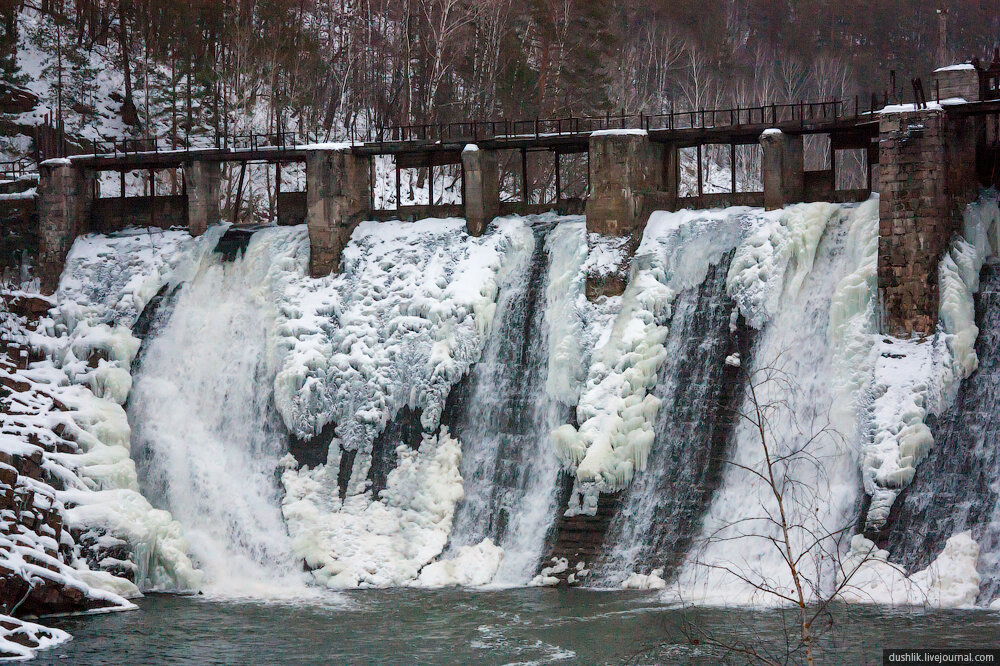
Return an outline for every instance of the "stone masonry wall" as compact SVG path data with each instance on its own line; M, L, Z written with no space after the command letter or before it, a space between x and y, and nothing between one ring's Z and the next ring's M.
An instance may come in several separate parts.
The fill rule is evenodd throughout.
M937 268L940 257L947 248L952 235L960 228L962 209L975 197L975 133L969 122L949 117L944 111L931 109L883 115L880 124L880 219L878 265L879 294L882 310L881 328L884 333L901 336L932 333L936 326L939 300Z
M632 256L640 240L651 210L650 203L658 197L662 198L666 180L665 147L660 144L653 143L645 132L615 133L596 132L590 138L590 193L586 202L586 225L588 233L628 238L623 262L616 271L599 275L588 275L586 291L589 299L621 294L624 290Z
M40 235L39 275L43 293L53 293L58 285L66 257L76 237L88 231L93 195L95 175L88 170L73 167L67 160L40 164L40 175L38 189L38 204Z
M307 203L306 215L310 241L310 272L313 277L322 277L338 269L342 252L355 228L370 212L370 179L369 158L355 155L347 150L325 150L309 153L306 163Z

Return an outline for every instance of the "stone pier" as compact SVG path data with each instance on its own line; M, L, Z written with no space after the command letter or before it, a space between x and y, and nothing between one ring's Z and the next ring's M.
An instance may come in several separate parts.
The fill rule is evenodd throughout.
M482 235L491 221L500 214L499 164L496 152L491 150L483 150L470 143L462 152L463 178L463 198L467 228L470 235L477 237Z
M762 159L761 168L764 191L764 201L766 210L776 210L790 204L804 201L805 193L805 177L803 136L783 133L779 130L767 130L761 135Z
M95 175L92 171L73 167L69 160L61 159L40 163L39 172L38 196L39 200L40 249L39 274L43 293L50 294L57 288L66 257L76 237L88 231L95 187Z
M880 219L878 261L878 288L882 314L881 329L883 333L900 336L933 333L937 322L939 296L937 266L953 234L961 229L962 210L977 196L976 159L976 136L974 121L951 116L941 109L925 109L894 113L884 113L880 122Z
M307 207L306 218L310 241L310 274L314 277L321 277L338 270L342 253L354 229L366 216L371 209L370 157L355 155L348 149L311 151L306 158Z
M196 161L183 164L183 172L187 198L187 222L191 236L198 236L204 233L209 225L220 223L221 179L221 163L216 162Z
M590 193L586 202L586 228L589 233L625 239L623 262L611 273L587 275L587 298L622 294L626 285L631 260L655 201L662 197L666 182L665 145L652 142L645 131L593 132L589 140L590 166Z

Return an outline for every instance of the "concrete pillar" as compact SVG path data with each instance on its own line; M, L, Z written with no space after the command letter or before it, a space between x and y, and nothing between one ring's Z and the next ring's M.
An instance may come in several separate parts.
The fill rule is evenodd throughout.
M590 176L590 191L586 205L587 230L592 233L616 236L631 235L637 231L641 232L650 211L645 209L646 195L661 191L664 186L664 146L651 142L646 132L617 133L611 132L594 132L589 140Z
M765 206L766 210L775 210L790 204L804 201L805 192L803 137L784 133L777 129L764 131L760 139L762 150L762 175Z
M91 170L74 167L67 158L42 162L39 168L38 201L40 236L40 258L39 275L43 292L50 294L57 288L66 257L76 237L89 229L96 175Z
M183 168L187 198L187 213L189 230L192 236L198 236L204 233L209 225L220 223L221 185L221 163L216 162L196 161L184 164Z
M937 266L954 233L960 229L963 209L977 196L978 187L975 170L976 136L974 121L948 116L944 111L932 109L883 114L880 121L879 189L880 195L880 219L878 261L878 286L881 309L881 329L883 333L900 336L932 333L936 327L939 301Z
M356 226L370 214L371 185L370 180L370 157L354 155L349 149L339 150L316 150L309 153L306 160L306 174L307 190L306 219L310 240L310 274L314 277L325 276L338 269L342 252Z
M589 299L621 294L625 288L632 256L637 247L652 207L656 206L666 182L664 145L651 142L647 133L642 131L615 132L611 131L600 131L592 134L589 141L590 177L590 190L586 203L586 226L589 233L628 239L621 246L624 251L622 263L614 271L588 274L586 292Z
M466 146L462 153L463 175L463 200L468 231L470 235L477 237L483 234L491 221L500 214L499 164L496 152L492 150L483 150L472 144Z

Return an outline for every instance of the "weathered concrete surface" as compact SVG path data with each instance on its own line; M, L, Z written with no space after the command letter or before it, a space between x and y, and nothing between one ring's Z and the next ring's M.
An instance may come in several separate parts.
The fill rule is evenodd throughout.
M198 236L204 233L209 225L220 223L221 179L221 163L197 161L184 164L183 171L188 202L187 225L192 236Z
M952 236L960 228L962 211L976 196L978 189L976 174L976 134L974 121L955 118L940 110L931 109L883 115L880 124L880 168L879 172L880 218L878 261L878 283L883 333L901 336L932 333L937 323L939 296L937 266Z
M310 272L313 277L322 277L338 269L342 252L355 228L370 212L370 178L369 157L355 155L346 150L319 150L309 153L306 162L307 201L306 218L310 240Z
M971 65L957 69L947 67L934 71L935 89L927 91L928 97L940 94L940 99L962 98L969 102L980 101L980 85L979 72Z
M307 205L305 192L280 192L277 197L277 224L280 226L292 226L306 223L306 213Z
M163 195L157 196L99 198L93 201L90 231L102 233L110 233L129 227L154 227L166 229L178 226L182 227L188 225L188 197L184 195Z
M462 152L463 176L463 199L468 232L473 236L482 236L491 221L500 214L499 169L498 157L495 151L486 150L470 145Z
M55 291L68 253L76 236L88 232L93 200L95 176L91 171L74 167L66 160L54 160L47 163L43 162L39 167L38 202L40 241L39 275L43 293L50 294Z
M651 142L645 133L618 134L598 132L591 136L589 145L591 170L590 193L586 206L587 230L592 233L615 236L630 235L644 227L650 211L645 209L645 194L663 191L665 182L664 146Z
M766 210L776 210L789 204L805 201L806 186L805 177L803 140L802 136L790 135L777 130L770 130L761 135L760 142L762 149L762 161L761 166L764 189L764 201Z
M586 204L586 226L589 233L630 238L622 264L614 273L599 275L588 275L586 291L589 299L622 294L624 290L631 261L654 203L662 200L667 180L665 147L661 144L653 143L645 132L619 133L597 132L590 137L590 192Z

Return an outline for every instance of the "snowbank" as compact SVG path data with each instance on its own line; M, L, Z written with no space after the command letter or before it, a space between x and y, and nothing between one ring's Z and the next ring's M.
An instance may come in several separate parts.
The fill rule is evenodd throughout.
M375 501L367 494L351 495L341 500L337 492L338 449L327 465L285 471L282 478L286 491L283 509L295 550L313 570L316 579L330 588L381 587L403 585L417 578L422 567L440 554L446 545L456 506L463 494L459 465L461 457L461 445L444 428L439 436L426 435L417 451L402 445L397 448L398 465L388 476L386 488ZM427 575L438 578L448 573L445 565ZM482 557L492 554L483 550Z
M898 494L913 478L917 466L933 446L933 435L924 422L928 413L940 414L950 406L959 384L979 366L974 346L979 331L975 324L974 295L979 287L979 273L985 261L996 254L1000 215L997 192L989 191L965 210L962 236L954 238L949 249L939 262L939 325L934 335L923 338L901 339L871 334L871 385L867 392L869 429L874 434L862 450L862 472L866 491L872 498L866 525L867 529L877 529L883 525Z
M848 602L896 605L927 606L937 608L970 607L974 605L979 592L980 577L977 571L979 547L968 531L950 537L942 552L927 568L908 576L899 567L888 562L889 553L876 547L874 543L860 535L853 536L850 551L842 563L838 584L843 586L839 597Z

